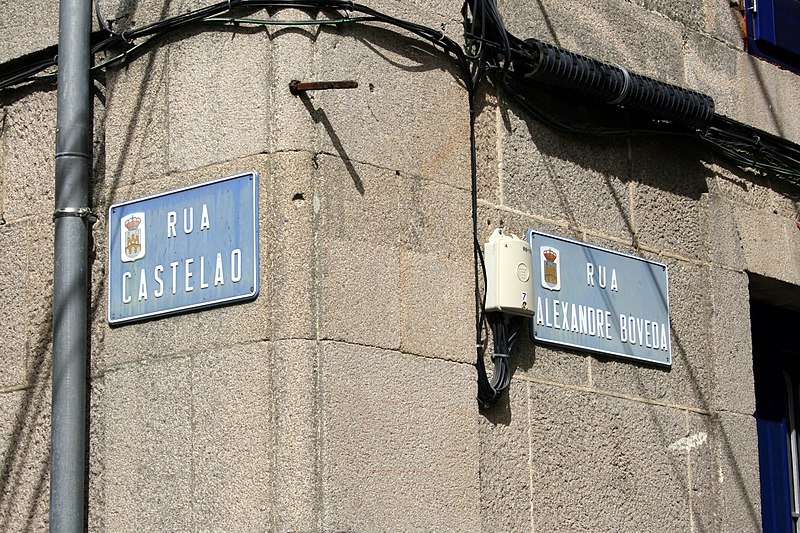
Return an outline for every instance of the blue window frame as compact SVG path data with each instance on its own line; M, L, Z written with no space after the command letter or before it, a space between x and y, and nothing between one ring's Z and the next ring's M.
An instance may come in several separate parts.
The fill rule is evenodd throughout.
M761 490L762 526L765 533L798 533L800 521L800 373L800 355L789 332L793 332L800 320L800 314L780 308L756 304L751 306L754 359L753 365L756 400L755 418L757 426Z
M754 55L768 60L795 72L800 74L800 6L800 0L745 0L748 51Z

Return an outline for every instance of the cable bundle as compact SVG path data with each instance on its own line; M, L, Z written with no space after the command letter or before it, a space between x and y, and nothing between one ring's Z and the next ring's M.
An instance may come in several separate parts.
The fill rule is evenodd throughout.
M511 374L508 362L509 356L518 334L524 321L521 317L511 316L506 314L490 312L485 314L492 332L494 350L491 357L493 364L493 373L490 381L486 371L482 350L479 350L479 355L476 365L478 373L478 402L481 408L487 408L494 404L511 383Z

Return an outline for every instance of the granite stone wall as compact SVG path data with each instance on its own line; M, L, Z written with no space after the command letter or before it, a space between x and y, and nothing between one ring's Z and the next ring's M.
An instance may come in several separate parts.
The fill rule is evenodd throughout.
M110 70L95 79L93 208L100 216L92 228L88 491L89 531L753 531L761 528L748 272L800 286L800 191L783 182L734 167L692 141L658 137L598 138L559 133L528 117L487 82L478 97L479 237L484 242L497 225L521 236L530 227L667 263L674 366L662 369L575 351L536 346L524 334L511 357L513 377L509 392L491 410L479 411L476 400L468 99L453 61L407 34L372 24L329 27L192 28L172 35L125 67ZM48 528L55 87L40 82L0 94L0 531L42 531ZM504 2L500 6L509 30L712 95L721 114L800 143L798 76L756 59L744 52L740 6L727 0L591 0ZM256 301L111 328L107 323L108 205L244 171L260 172L261 293ZM57 5L0 1L0 63L57 43ZM437 28L461 42L460 1L365 1L376 9ZM197 0L102 1L101 10L119 27L137 27L205 4ZM358 80L358 89L290 95L290 80ZM299 10L251 14L293 20L309 17Z

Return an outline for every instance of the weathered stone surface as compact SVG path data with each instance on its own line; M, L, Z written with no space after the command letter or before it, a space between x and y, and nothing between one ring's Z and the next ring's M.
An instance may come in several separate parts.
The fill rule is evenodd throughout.
M170 135L168 116L168 47L160 46L132 62L124 68L110 71L108 75L108 88L105 145L105 163L106 175L104 185L108 205L121 200L116 190L130 184L164 175L168 171Z
M346 341L395 349L400 347L401 326L400 287L400 254L397 248L382 246L373 246L343 241L329 241L320 257L320 311L319 325L321 338Z
M465 189L469 183L469 139L467 95L460 82L457 66L437 50L422 41L383 28L363 26L355 27L347 26L335 33L322 32L316 40L314 53L317 59L313 75L319 79L353 79L353 65L358 63L360 72L369 73L367 79L361 78L357 90L318 91L301 98L315 121L320 151L336 155L343 159L369 163L377 166L431 179Z
M646 140L632 141L632 173L637 182L633 202L633 214L638 242L643 246L659 252L668 251L679 256L700 259L707 259L707 251L704 246L706 221L704 210L699 208L698 202L707 190L706 179L709 172L700 162L709 155L694 145L680 141L667 144Z
M716 409L749 415L755 411L755 395L753 377L753 361L748 282L748 276L744 273L712 268L710 272L710 288L712 312L710 338L715 354L713 382L715 386L714 405Z
M739 530L760 531L762 526L761 521L760 485L756 422L752 416L743 416L721 412L715 416L713 437L719 454L718 479L721 486L721 508L717 511L721 517L721 530Z
M0 64L58 43L59 9L59 4L43 0L35 0L25 4L25 9L20 9L14 1L4 0L0 4L0 12L5 14L0 21Z
M271 391L274 408L273 454L274 458L273 481L273 530L278 531L312 531L318 529L320 508L319 496L320 490L319 435L318 376L318 361L319 351L316 341L287 340L275 342L272 353L273 369Z
M49 496L50 427L50 382L44 378L27 389L0 394L0 462L0 529L4 531L44 531L48 530Z
M756 210L737 205L734 215L743 250L748 271L794 284L800 284L800 228L795 220L786 219L771 212Z
M800 98L800 86L797 82L797 75L743 52L737 52L737 78L751 81L738 84L737 99L741 114L738 120L782 137L792 142L800 142L800 124L791 118Z
M272 303L272 338L316 338L318 299L313 296L317 280L314 221L316 206L319 201L313 182L313 160L310 152L282 152L274 155L267 175L262 175L262 180L270 183L274 190L273 199L261 213L268 221L264 227L268 228L262 235L262 286L271 287Z
M614 531L619 530L687 531L691 528L688 510L688 475L686 458L674 456L669 450L669 445L686 435L686 421L682 411L629 400L556 387L531 384L530 425L532 448L533 526L535 530L554 531L585 529Z
M23 384L26 379L26 322L27 306L31 297L27 292L26 282L28 257L26 238L29 230L26 222L0 226L0 250L4 250L0 258L0 324L3 324L4 338L2 349L2 364L0 364L0 387L5 388Z
M677 457L687 457L690 471L691 520L696 531L720 531L723 512L723 500L722 496L723 480L719 466L719 451L728 445L716 428L717 423L713 415L687 412L688 424L687 435L672 444L669 449ZM759 528L743 527L742 530L757 530Z
M322 459L323 511L322 530L441 530L475 531L480 529L479 482L477 408L475 401L475 374L472 366L416 357L372 348L338 343L322 343L322 410L323 422Z
M685 53L685 73L686 83L685 87L708 95L713 98L715 106L715 112L733 118L740 117L743 111L740 107L737 97L737 53L728 45L708 36L694 32L688 32L684 47Z
M192 396L192 362L189 356L146 363L136 363L105 374L105 398L102 409L105 420L105 443L106 457L104 474L105 494L105 526L109 531L178 530L191 530L193 526L193 475L192 425L193 419Z
M529 387L526 382L517 381L512 383L507 393L495 406L482 411L479 419L480 439L481 525L480 530L485 532L518 531L530 530L532 526L531 477L531 455L533 451L529 430Z
M55 150L56 90L43 90L28 95L5 107L4 111L5 117L0 126L0 133L4 138L5 155L0 161L4 166L1 171L5 185L3 206L5 220L10 222L26 216L52 214L54 202Z
M269 364L271 352L268 342L239 345L219 351L206 352L193 358L192 381L192 480L193 522L195 530L216 531L262 531L268 529L272 506L270 499L270 473L273 468L271 449L274 428L271 422L271 394Z
M522 119L514 111L504 109L505 130L502 135L501 155L502 165L502 203L512 209L544 216L561 224L604 234L630 241L634 231L630 203L628 149L625 143L618 140L571 136L555 132L535 121Z
M403 352L470 363L475 363L475 333L474 320L470 320L474 315L473 277L466 261L445 259L431 254L423 254L404 251L400 257L400 298L402 333L401 348Z
M271 58L269 37L264 31L247 32L220 29L213 32L178 34L169 49L169 81L168 102L169 140L168 144L169 170L183 170L268 151L270 98L269 85L264 79L264 65L270 64Z

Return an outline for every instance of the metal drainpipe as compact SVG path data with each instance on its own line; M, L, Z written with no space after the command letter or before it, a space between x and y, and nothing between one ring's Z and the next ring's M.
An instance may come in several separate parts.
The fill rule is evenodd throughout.
M90 66L91 0L61 0L60 5L55 177L55 247L54 270L52 395L50 501L50 530L54 532L83 532L85 527L85 459L87 334L88 282L89 180L91 163L90 112L91 107Z

